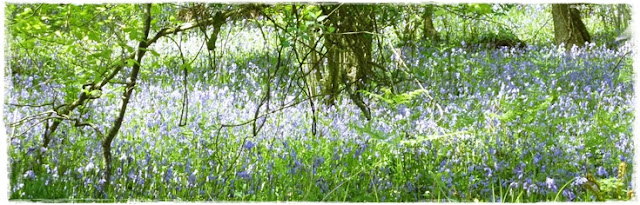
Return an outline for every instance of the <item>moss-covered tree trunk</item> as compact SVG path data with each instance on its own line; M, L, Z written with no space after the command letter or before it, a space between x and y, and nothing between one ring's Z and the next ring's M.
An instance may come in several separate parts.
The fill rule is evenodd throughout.
M344 90L346 91L351 99L360 109L368 120L371 118L370 112L368 107L365 103L361 93L357 90L367 90L373 76L372 65L372 51L374 27L374 7L371 5L343 5L338 7L330 6L323 7L323 13L329 16L326 27L336 27L335 32L325 35L325 45L327 48L327 66L328 74L324 89L324 94L329 95L325 104L334 104L337 96L341 90L339 86L344 86Z
M557 45L564 43L566 48L569 49L574 45L581 46L586 42L591 40L590 36L585 26L580 17L580 12L576 8L572 8L570 4L552 4L552 12L554 24L554 32Z
M348 17L355 23L350 25L355 33L350 39L351 44L350 48L355 57L357 65L356 80L361 81L357 83L358 89L364 89L364 86L370 83L370 78L372 75L372 49L373 37L372 33L374 33L373 28L373 20L374 18L373 7L369 5L354 5L359 8L351 9L351 11L358 11L356 15ZM359 21L355 19L360 18Z
M330 105L335 105L336 98L338 94L340 85L340 74L341 66L340 53L341 51L338 46L338 41L339 39L335 33L338 32L339 13L336 12L332 13L334 6L328 5L322 7L323 15L329 15L328 21L325 22L325 27L332 27L337 29L332 33L328 33L324 35L324 44L327 50L326 58L327 60L325 80L323 87L323 94L327 96L325 99L325 104Z
M430 4L425 6L425 10L422 17L423 21L423 40L425 40L429 39L433 41L439 41L439 37L436 29L434 28L432 16L433 16L433 4Z
M350 33L342 36L346 43L346 47L349 49L347 63L349 73L355 72L355 79L350 79L343 75L343 81L351 99L359 108L367 119L371 119L370 111L368 107L365 103L362 95L358 90L368 90L368 86L371 82L371 78L374 76L372 72L372 54L373 32L373 22L375 18L374 9L373 5L351 5L340 10L344 18L342 19L343 31Z

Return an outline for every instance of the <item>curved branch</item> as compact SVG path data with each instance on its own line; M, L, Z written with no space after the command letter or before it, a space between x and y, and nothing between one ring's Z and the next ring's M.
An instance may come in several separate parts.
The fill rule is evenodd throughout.
M144 40L139 42L136 58L136 62L133 66L132 71L130 75L129 81L126 86L123 94L122 103L120 110L116 119L113 125L109 130L107 135L104 140L102 144L105 163L105 183L108 187L110 183L111 173L111 144L118 132L121 127L126 111L129 102L135 86L140 69L143 58L147 50L147 48L150 44L149 42ZM148 38L150 30L151 14L151 4L147 4L146 8L143 34L144 32L144 39Z
M196 23L184 23L178 26L179 27L169 28L164 28L159 31L153 38L147 40L145 44L150 45L154 43L161 38L161 37L196 28L203 27L214 24L217 20L213 17L210 18ZM228 11L222 13L223 17L223 19L225 19L232 15L236 13L238 11Z

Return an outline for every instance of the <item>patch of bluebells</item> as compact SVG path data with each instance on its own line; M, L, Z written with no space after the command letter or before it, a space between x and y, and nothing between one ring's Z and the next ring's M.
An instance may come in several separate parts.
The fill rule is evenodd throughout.
M162 79L147 79L138 84L121 130L113 144L114 173L109 190L104 190L102 147L92 130L62 123L47 150L39 151L44 127L40 126L10 140L11 198L39 197L36 187L45 183L62 195L83 198L222 200L341 200L338 195L354 201L434 201L445 198L466 201L477 199L488 201L496 200L498 186L516 195L524 192L529 201L552 200L559 191L566 201L583 200L586 191L579 186L587 180L582 175L587 170L601 178L615 177L618 163L624 161L632 171L633 145L630 128L632 118L632 82L619 80L621 67L613 67L630 46L614 50L587 44L587 49L578 49L566 54L555 47L530 46L523 50L509 49L470 51L460 49L440 50L419 49L415 58L404 56L413 72L434 100L421 96L397 107L374 100L367 100L375 119L366 122L358 108L345 99L334 107L319 108L318 135L312 136L307 103L302 103L261 119L265 127L254 137L249 126L215 129L222 123L231 124L252 118L263 88L257 82L261 75L258 68L266 64L257 59L227 60L223 63L230 78L223 83L196 73L189 75L189 114L186 126L179 126L183 88L175 84L164 84ZM34 86L35 77L16 75L7 80L6 103L44 103L55 95L60 96L59 85ZM106 130L113 120L119 104L118 98L103 97L89 103L87 112L74 111L73 116L80 116ZM47 108L19 108L6 106L3 119L8 122L43 111ZM181 79L181 74L162 66L153 72L167 79ZM274 98L290 102L293 97L272 90ZM554 94L556 98L542 109L533 110ZM414 84L400 84L399 89L409 91L417 89ZM46 161L42 167L36 164L38 150ZM278 108L281 102L274 99L268 107ZM612 119L614 124L603 124L601 119ZM372 193L379 198L358 198ZM575 179L573 183L562 190L558 188ZM594 150L605 153L599 160ZM507 117L510 111L524 114ZM440 104L443 114L432 104ZM16 131L29 127L29 122ZM524 111L517 108L527 108L534 111Z

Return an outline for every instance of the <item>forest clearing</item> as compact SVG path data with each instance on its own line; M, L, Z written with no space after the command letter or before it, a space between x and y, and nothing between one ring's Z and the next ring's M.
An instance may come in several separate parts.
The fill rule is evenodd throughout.
M218 3L143 4L5 4L6 33L3 116L8 146L9 200L67 202L180 201L444 202L505 202L618 201L635 200L634 145L632 130L634 93L633 46L630 38L631 4L359 4L325 3L234 4Z

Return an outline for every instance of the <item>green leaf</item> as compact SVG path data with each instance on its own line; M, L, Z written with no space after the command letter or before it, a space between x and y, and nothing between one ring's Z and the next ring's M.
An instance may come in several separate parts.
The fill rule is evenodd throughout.
M321 22L325 20L328 16L327 15L323 15L317 18L317 22Z
M131 67L139 63L134 59L128 59L126 60L127 66L131 66Z
M448 14L448 12L441 9L434 9L433 15L436 16L443 16Z
M60 30L58 30L54 32L55 35L61 38L62 38L62 34Z
M112 58L111 57L111 56L113 52L113 50L109 48L105 49L101 52L102 55L100 56L106 59Z
M88 38L91 40L98 42L100 41L100 35L98 33L94 32L90 32L88 35Z
M317 22L311 21L305 21L305 26L310 26L315 24Z
M370 135L373 139L383 140L384 141L389 139L387 138L391 137L389 135L385 135L383 132L376 130L371 127L371 122L367 122L363 127L359 126L354 123L350 123L349 126L350 127L354 129L360 134L366 134Z
M36 39L29 39L25 41L24 42L24 47L27 49L33 49L35 47L35 43L34 40Z
M286 39L282 38L284 39L281 39L281 45L285 47L289 47L290 46L290 42Z
M179 67L181 70L185 69L189 70L191 67L192 66L188 63L186 64L179 65L181 66Z
M331 26L330 25L327 29L327 32L330 33L335 33L333 32L337 29L335 27Z
M156 25L159 20L158 18L155 18L151 20L151 25Z
M290 33L294 32L296 29L294 26L290 26L292 27L287 27L287 32Z
M122 46L126 49L127 49L127 51L131 53L135 51L133 47L128 45L124 43L120 44Z
M160 54L156 51L152 49L144 48L146 49L141 49L141 50L150 52L152 55L156 56L160 56Z

